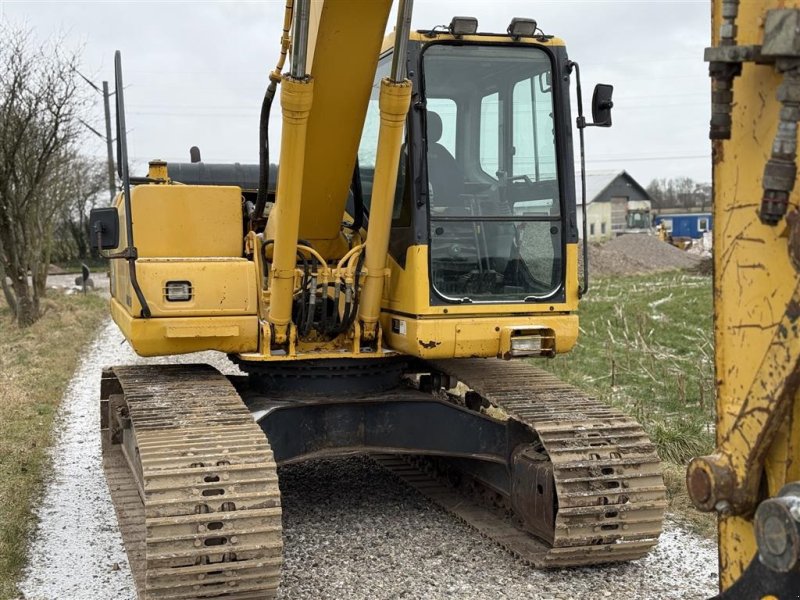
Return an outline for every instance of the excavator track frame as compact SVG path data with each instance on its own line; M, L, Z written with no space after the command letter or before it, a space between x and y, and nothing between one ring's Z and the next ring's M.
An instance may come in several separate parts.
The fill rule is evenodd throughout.
M538 567L562 567L634 560L643 556L656 544L661 531L667 500L658 454L643 428L633 419L560 380L551 374L522 361L505 362L481 359L462 359L431 362L431 370L452 389L459 382L477 394L497 412L533 430L537 435L552 475L557 501L554 535L550 544L532 538L518 522L505 520L495 511L479 508L480 501L469 507L452 499L452 495L422 478L421 470L384 460L380 461L414 487L528 564ZM531 495L548 493L546 484Z
M275 463L266 437L256 424L228 379L207 365L113 367L104 371L101 389L101 416L104 468L139 597L148 600L168 600L221 597L238 600L274 597L279 584L282 555L281 505Z
M526 362L491 359L460 359L434 362L412 361L406 375L413 386L348 398L327 398L304 393L301 379L292 393L268 396L242 379L234 382L271 442L279 465L313 458L367 452L382 466L527 564L540 568L576 566L633 560L644 556L658 541L667 504L659 457L647 434L636 421ZM471 489L456 489L433 465L449 467L472 481Z

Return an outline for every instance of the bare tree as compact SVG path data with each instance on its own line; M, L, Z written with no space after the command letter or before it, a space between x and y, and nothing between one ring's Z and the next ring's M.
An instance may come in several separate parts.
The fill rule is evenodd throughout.
M34 44L30 32L2 27L0 31L0 152L0 258L6 275L10 278L17 323L27 327L40 317L39 298L44 292L50 256L54 222L61 211L62 194L53 193L59 186L80 135L79 115L84 105L77 86L76 70L78 57L75 53L64 53L60 40L41 45ZM32 285L27 281L30 272Z
M690 210L704 210L710 205L711 193L711 184L696 182L692 179L687 177L679 177L670 179L654 179L647 187L648 193L653 200L654 208L662 209L669 208L680 208Z
M74 156L68 161L69 169L58 178L57 187L52 191L63 199L57 203L61 206L61 213L58 218L58 225L53 241L53 259L57 260L87 259L90 255L89 224L89 211L99 203L107 204L108 175L106 163L82 156Z

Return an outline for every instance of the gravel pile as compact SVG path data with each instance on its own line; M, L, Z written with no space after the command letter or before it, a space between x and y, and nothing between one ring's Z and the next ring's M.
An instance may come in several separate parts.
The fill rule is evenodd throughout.
M651 235L643 234L624 234L602 244L589 244L589 254L590 276L627 275L656 272L677 269L690 269L696 266L703 258L679 249Z
M644 559L623 565L542 572L530 569L364 457L312 461L279 469L284 507L285 555L281 599L480 599L525 598L537 600L651 599L656 600L705 598L715 594L717 569L714 544L684 531L669 522L656 550ZM32 541L30 563L21 586L26 600L133 600L134 589L102 471L96 418L100 371L103 365L146 362L133 354L114 325L110 323L91 347L65 395L58 426L61 432L53 454L55 470L38 512L40 525ZM222 355L208 353L182 358L184 362L210 362L228 372L236 371Z

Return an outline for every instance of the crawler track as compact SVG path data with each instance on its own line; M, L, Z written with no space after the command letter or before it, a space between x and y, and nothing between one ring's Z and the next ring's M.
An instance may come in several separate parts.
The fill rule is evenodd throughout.
M282 541L280 498L275 465L269 444L229 381L214 369L204 365L172 365L166 366L116 367L105 372L101 402L104 467L140 598L151 600L218 598L241 600L273 597L280 582Z
M522 423L537 433L543 451L552 463L558 504L552 542L546 542L525 531L512 519L479 503L466 502L463 495L416 466L396 457L380 456L377 460L431 499L507 549L522 560L536 567L562 567L634 560L646 554L656 543L662 527L666 499L659 459L654 447L640 425L634 420L562 382L555 377L526 363L476 359L433 362L432 369L466 385L511 419Z

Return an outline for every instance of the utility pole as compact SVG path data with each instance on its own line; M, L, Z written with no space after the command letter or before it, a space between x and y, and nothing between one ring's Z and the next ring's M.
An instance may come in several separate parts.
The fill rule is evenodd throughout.
M105 140L107 148L107 155L108 183L111 203L113 203L116 193L116 184L115 169L113 147L113 141L111 131L110 96L108 81L102 81L102 90L94 83L80 72L76 70L77 75L83 79L88 85L103 96L105 119L105 136L92 127L87 123L81 120L84 126L100 138Z
M114 160L111 132L110 101L109 89L107 80L102 82L106 130L106 136L109 186L110 197L112 204L116 194L116 184Z

